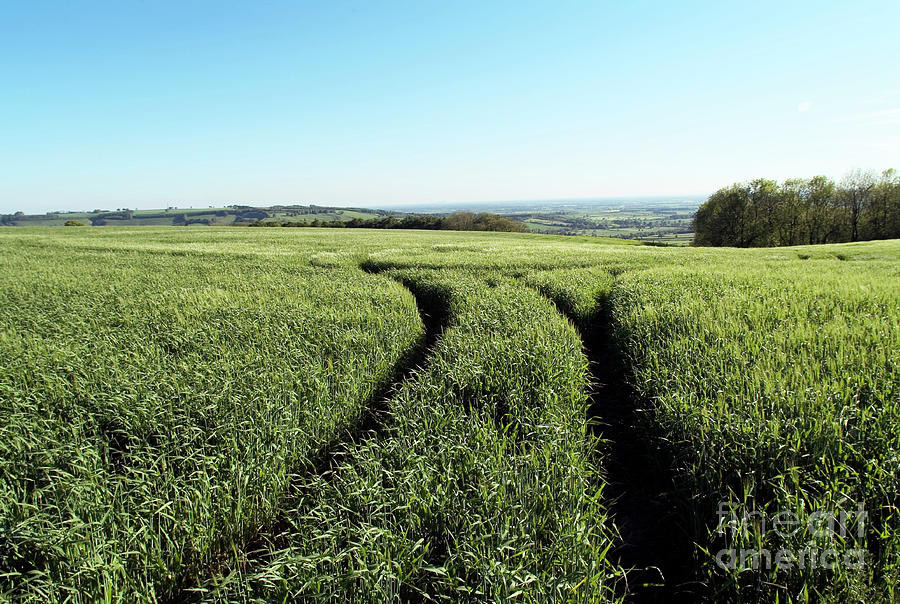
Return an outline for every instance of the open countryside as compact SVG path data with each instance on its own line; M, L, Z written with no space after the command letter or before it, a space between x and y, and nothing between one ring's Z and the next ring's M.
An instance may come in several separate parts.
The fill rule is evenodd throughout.
M0 604L893 604L900 601L900 92L900 2L892 0L560 2L507 0L453 2L270 0L265 2L45 0L6 3L0 21L0 529Z
M234 601L318 598L474 600L563 599L618 602L644 580L668 597L771 596L786 589L820 600L893 595L900 533L897 504L900 254L897 241L753 250L651 247L612 240L518 234L301 229L151 228L7 229L2 237L2 533L3 593L24 601L108 599ZM770 525L722 534L716 521L721 501L741 511L796 510L801 523L820 510L855 512L855 502L867 503L864 534L816 542L841 556L866 552L862 567L723 568L710 552L767 543L776 550L800 550L812 536L804 530L786 537ZM643 498L644 510L626 506L622 491Z

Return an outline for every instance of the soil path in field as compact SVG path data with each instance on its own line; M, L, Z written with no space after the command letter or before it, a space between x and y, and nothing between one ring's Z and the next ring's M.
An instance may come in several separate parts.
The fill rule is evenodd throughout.
M296 479L293 488L298 488L304 479L317 474L323 475L332 471L351 448L353 443L380 435L389 427L391 415L389 403L393 395L405 380L409 378L413 371L424 366L431 355L431 351L444 329L447 319L446 310L424 296L419 296L414 289L404 285L414 298L424 327L423 335L416 344L402 354L394 366L389 377L378 384L363 406L363 411L355 422L339 432L333 442L311 458L303 468L295 472ZM224 574L234 565L234 555L230 552L224 552L221 562L189 572L181 581L180 586L164 601L170 604L197 602L202 599L202 588L214 576ZM240 566L249 567L264 562L270 550L286 544L280 543L289 525L285 517L276 517L273 521L248 540L242 549L243 561Z
M703 584L695 582L694 548L688 532L689 515L681 504L684 495L676 495L672 474L672 455L659 435L654 433L646 410L627 381L627 366L621 351L616 348L611 320L603 300L588 326L579 326L589 364L593 385L588 409L591 431L606 442L601 449L600 465L604 469L607 486L604 492L620 533L620 541L610 553L615 562L628 570L626 601L639 603L700 602L708 599Z

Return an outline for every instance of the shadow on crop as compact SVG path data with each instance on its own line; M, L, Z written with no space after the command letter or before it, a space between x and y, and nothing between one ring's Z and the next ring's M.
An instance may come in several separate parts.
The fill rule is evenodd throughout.
M619 344L607 294L603 292L590 316L577 319L570 309L552 300L561 314L568 317L580 332L590 369L592 387L588 408L589 430L602 441L599 464L604 470L605 493L619 533L619 540L610 554L612 561L627 570L622 594L627 602L646 603L695 602L709 600L706 585L698 580L696 553L692 539L694 516L687 503L691 498L676 488L673 450L654 420L652 406L638 396L631 385L628 362Z
M311 476L330 476L355 444L371 438L378 438L391 427L390 402L403 383L427 363L433 349L448 322L448 304L446 293L438 289L423 288L414 282L397 279L413 295L424 329L421 335L397 360L385 378L377 382L356 420L346 427L327 445L306 459L301 467L294 469L292 482L285 497L288 502L302 489ZM248 537L238 553L221 546L221 556L202 567L187 570L178 585L164 601L174 604L200 601L213 577L228 573L229 569L248 568L267 563L272 552L287 546L291 526L288 517L280 515ZM378 274L379 270L364 264L359 267L367 273Z

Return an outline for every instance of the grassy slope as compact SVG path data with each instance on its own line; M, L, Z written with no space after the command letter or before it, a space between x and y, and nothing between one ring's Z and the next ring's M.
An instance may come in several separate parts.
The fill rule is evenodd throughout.
M736 599L770 597L774 591L801 599L804 593L846 598L871 588L871 596L890 599L899 530L895 497L897 386L899 241L768 250L663 249L602 243L594 239L541 237L532 235L414 232L339 232L310 229L260 233L214 228L188 232L175 229L109 230L74 233L36 229L17 229L15 236L0 233L2 240L64 245L70 252L117 249L196 254L211 260L224 250L241 258L279 262L299 255L312 265L350 271L360 261L378 269L449 269L480 275L520 277L588 322L599 316L593 302L610 292L610 315L618 330L620 346L630 361L636 391L656 408L647 431L678 444L681 479L699 494L694 504L699 524L715 522L713 503L722 498L751 509L792 505L804 513L832 504L840 494L864 500L873 514L867 539L872 556L864 573L724 574L709 565L709 579ZM348 460L345 472L366 472L366 455L378 455L380 444ZM750 532L733 540L738 546L755 538ZM382 501L402 496L402 488ZM773 535L755 534L756 538L772 540Z
M896 499L900 440L897 435L900 334L898 241L835 247L820 246L749 254L731 250L677 267L670 263L634 270L612 267L618 278L612 283L593 269L557 269L525 275L525 282L543 291L586 328L606 315L618 332L618 344L628 362L637 396L654 410L641 428L647 438L659 438L674 447L679 481L694 515L694 537L709 553L697 550L706 576L719 600L756 601L760 599L893 600L900 546L900 511ZM861 547L868 550L866 568L859 572L839 568L760 572L751 569L724 571L712 559L720 549L802 550L812 544L815 551L834 549L843 555ZM716 510L721 500L740 517L748 513L772 519L781 510L793 513L806 525L816 511L846 510L855 521L856 501L868 509L863 538L816 538L806 528L787 538L772 525L718 532Z
M157 253L153 248L108 250L102 246L66 247L75 241L97 243L94 239L20 239L12 235L0 247L0 471L0 557L2 590L23 599L156 599L237 543L241 544L274 514L290 470L295 470L357 416L379 382L389 379L402 356L414 346L423 331L411 296L397 284L355 271L311 267L306 260L212 252L206 255Z
M734 547L800 550L812 541L818 550L834 549L840 552L867 545L870 554L867 567L862 573L816 569L805 572L734 572L724 579L729 590L773 597L777 584L798 595L808 590L813 598L872 598L879 595L892 601L900 556L900 509L895 494L899 492L900 414L900 281L896 262L883 257L866 258L868 251L897 249L885 244L849 251L847 261L826 258L713 263L701 268L655 269L619 278L610 301L622 344L629 356L636 386L644 398L654 401L660 432L676 444L688 483L707 522L718 501L728 501L738 512L759 511L771 519L777 511L790 510L806 525L817 510L856 510L856 501L868 508L867 532L861 539L817 540L805 529L792 538L781 538L772 526L753 528L747 533L730 533L715 545Z
M428 598L448 602L469 601L616 600L615 586L622 573L605 558L614 537L600 495L601 484L590 462L592 447L585 434L586 364L575 332L544 299L507 281L490 284L465 272L407 270L394 273L430 308L445 308L449 324L424 366L391 398L391 423L386 432L350 447L330 474L308 478L293 500L284 532L271 538L283 547L265 552L263 564L244 563L207 596L213 600L290 600L315 594L317 598L372 602Z

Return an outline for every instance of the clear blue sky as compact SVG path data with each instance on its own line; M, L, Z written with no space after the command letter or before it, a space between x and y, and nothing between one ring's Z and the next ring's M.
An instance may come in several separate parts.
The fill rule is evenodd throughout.
M737 180L826 174L837 178L852 168L900 168L900 2L492 2L224 2L125 0L102 2L6 2L0 17L0 212L243 203L309 203L375 206L400 203L706 193Z

